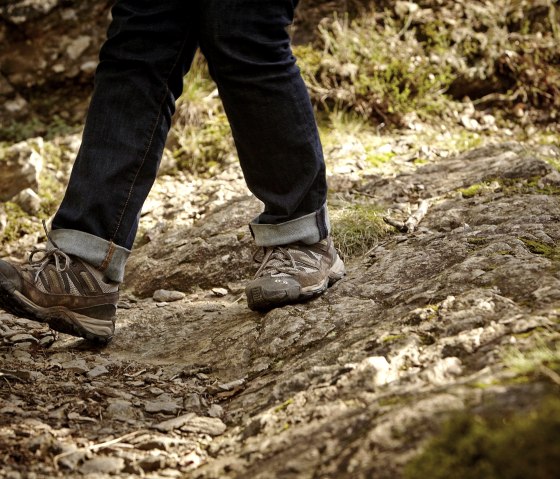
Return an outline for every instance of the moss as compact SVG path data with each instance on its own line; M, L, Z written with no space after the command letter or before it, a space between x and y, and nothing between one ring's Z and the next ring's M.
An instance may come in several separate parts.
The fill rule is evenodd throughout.
M404 475L405 479L481 479L548 479L557 476L557 467L560 462L560 448L557 441L560 436L560 398L550 397L543 401L538 407L528 412L523 411L511 416L499 415L487 418L477 415L462 413L451 418L443 427L439 435L426 446L425 450L405 467Z
M293 399L288 399L283 403L275 408L274 411L276 413L283 411L289 407L292 403L293 405Z
M487 245L490 240L489 238L483 237L472 236L467 238L466 242L472 245Z
M536 333L537 335L531 348L524 350L514 347L507 348L502 354L502 358L505 366L510 370L520 376L526 376L536 373L542 366L556 371L560 371L560 341L558 337L554 338L547 337L547 333Z
M16 240L27 234L29 234L37 230L38 226L33 224L29 219L28 215L22 210L20 206L12 202L6 202L1 205L7 217L6 227L0 231L0 244L6 244Z
M383 220L381 210L373 205L363 204L353 204L343 208L332 210L333 232L333 238L336 246L344 257L357 256L365 253L378 243L380 238L384 237L391 230Z
M465 198L471 198L477 195L482 191L485 189L486 184L482 183L477 183L479 184L474 184L466 188L463 188L458 190L462 195Z
M366 152L366 159L367 163L374 167L378 167L391 161L392 158L396 155L392 152L381 153L379 152Z
M534 254L541 255L551 260L556 261L560 260L560 247L556 245L549 245L539 241L525 238L519 238L525 245L530 252Z
M387 407L401 405L407 402L408 398L400 395L398 396L391 396L382 398L378 400L378 405L381 407Z
M384 343L386 343L396 341L405 337L405 335L403 334L397 334L393 335L389 335L385 336L380 340Z

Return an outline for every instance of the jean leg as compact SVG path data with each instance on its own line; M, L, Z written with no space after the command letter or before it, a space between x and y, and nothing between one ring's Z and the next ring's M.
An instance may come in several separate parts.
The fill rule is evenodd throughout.
M239 157L248 187L264 204L264 211L255 222L276 225L311 216L316 221L319 240L329 232L325 207L327 187L322 149L310 99L290 47L290 38L285 28L292 22L296 0L205 0L201 13L200 46L208 61L211 74L216 82L231 126Z
M181 94L183 77L189 67L197 47L198 3L175 0L156 2L149 0L119 0L112 9L113 19L108 31L108 37L100 53L100 62L96 72L94 92L88 113L81 145L63 201L53 221L53 230L70 230L89 234L122 248L130 249L136 232L138 214L154 182L175 107L175 99Z

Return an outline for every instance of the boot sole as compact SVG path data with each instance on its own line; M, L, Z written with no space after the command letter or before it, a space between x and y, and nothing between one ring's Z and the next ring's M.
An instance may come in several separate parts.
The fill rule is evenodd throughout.
M82 315L63 306L58 306L47 308L42 307L31 301L16 290L13 284L0 276L0 307L16 316L47 324L54 330L62 333L84 338L94 343L106 344L111 340L114 334L114 319L100 319Z
M249 309L256 311L265 311L288 304L302 302L306 301L321 295L331 286L341 279L345 274L344 262L338 256L337 259L331 268L327 277L323 282L317 285L309 286L300 290L298 296L291 296L286 290L284 297L267 298L262 287L256 286L246 290L246 295Z

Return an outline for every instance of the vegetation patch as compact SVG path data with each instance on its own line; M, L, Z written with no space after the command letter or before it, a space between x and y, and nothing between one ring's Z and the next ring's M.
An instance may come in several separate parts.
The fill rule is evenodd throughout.
M352 111L365 118L375 118L387 124L399 124L403 115L412 111L421 116L443 111L446 105L444 93L453 79L450 68L429 55L422 43L417 41L412 31L402 32L402 24L388 16L380 22L375 12L369 12L350 22L348 18L335 16L320 25L320 51L309 46L296 47L295 52L314 101L328 111L338 110ZM447 45L438 38L430 46L430 52L444 54Z
M429 443L424 451L406 466L404 475L405 479L477 479L481 478L488 479L549 479L556 476L560 457L558 442L560 435L560 398L551 396L530 412L523 411L510 416L500 415L485 418L479 415L463 413L452 418L443 427L440 434Z
M508 369L514 372L519 376L526 376L534 374L546 368L555 372L560 372L560 342L557 337L555 341L546 340L546 334L542 333L538 333L536 340L536 344L527 350L523 350L513 347L506 349L502 356L504 363Z
M529 251L534 254L541 255L551 260L556 261L560 260L560 248L556 245L549 245L539 241L525 238L519 238L524 244Z
M381 210L372 205L366 204L353 204L341 208L331 210L333 226L333 239L338 250L345 258L347 257L363 255L377 244L380 238L388 234L391 229L383 220Z
M466 188L463 188L458 190L462 195L465 198L471 198L479 194L485 190L486 188L487 190L488 185L484 183L477 183L479 184L474 184Z
M217 168L221 167L234 157L234 144L228 121L218 94L216 86L210 77L206 61L199 52L193 62L191 69L185 79L183 95L178 100L173 126L170 132L166 147L171 151L172 155L177 161L178 168L194 174L207 175Z

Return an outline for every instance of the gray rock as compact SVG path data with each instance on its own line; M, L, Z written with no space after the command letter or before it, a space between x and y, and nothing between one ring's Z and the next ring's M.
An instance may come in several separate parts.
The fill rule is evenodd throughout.
M19 205L27 214L32 215L36 215L40 211L41 205L41 199L36 192L30 188L26 188L15 196L12 201Z
M165 458L161 456L157 455L151 455L141 459L138 464L144 472L152 472L157 471L165 467Z
M163 396L154 401L147 401L145 404L145 408L146 412L153 413L159 413L176 414L180 410L182 406L179 401L168 396L162 395Z
M196 415L192 413L189 413L172 419L170 419L162 422L154 426L158 430L164 432L168 432L181 427L185 424L191 419L196 417Z
M30 188L36 191L38 190L39 174L43 165L43 161L41 155L37 152L43 147L43 140L39 138L31 142L22 142L14 144L6 149L0 149L0 201L5 201L10 199L23 190Z
M85 475L110 474L116 474L120 472L124 469L125 464L123 459L118 457L104 456L99 456L85 462L79 469L80 472Z
M35 337L29 334L23 333L19 333L13 335L9 337L10 342L15 343L13 344L25 342L32 343L37 343L38 341Z
M89 368L85 360L80 358L79 358L61 363L61 368L65 370L72 371L76 373L85 373L89 371Z
M251 197L242 197L232 201L224 207L217 209L197 225L187 230L183 228L164 233L146 245L134 250L127 265L126 286L139 296L149 296L159 289L172 287L184 291L191 291L199 287L210 289L216 285L247 278L253 270L252 251L254 245L246 225L261 209L259 202ZM227 263L222 260L224 254L229 256ZM168 248L170 244L174 245L172 249Z
M179 291L173 291L161 289L154 292L153 296L153 300L159 303L170 302L178 301L185 298L186 294Z
M211 436L217 436L221 435L226 431L227 427L219 418L214 418L198 416L190 417L181 427L182 432L183 431L201 434L207 434Z
M105 411L105 416L108 418L123 421L135 420L139 416L137 411L131 402L123 399L113 399L109 400L109 404Z
M105 375L109 373L109 371L105 366L99 365L88 371L87 376L90 378L96 378L100 376Z

